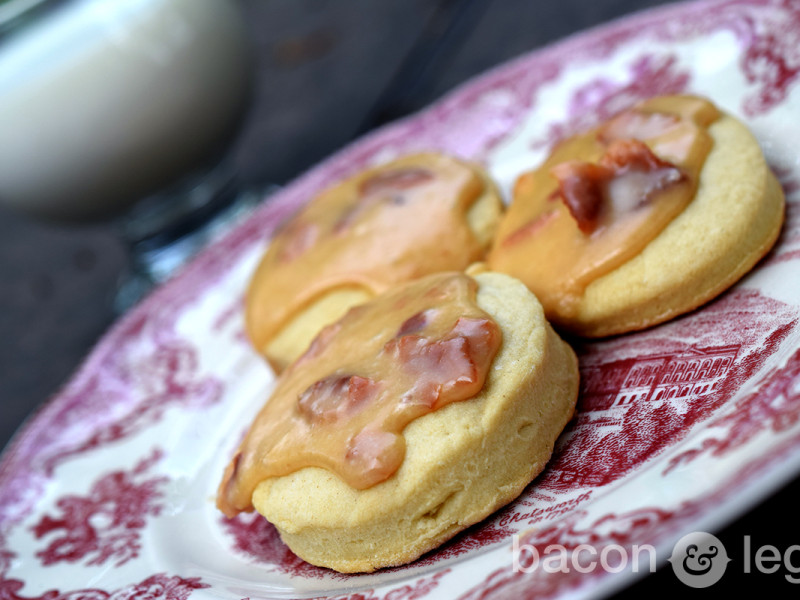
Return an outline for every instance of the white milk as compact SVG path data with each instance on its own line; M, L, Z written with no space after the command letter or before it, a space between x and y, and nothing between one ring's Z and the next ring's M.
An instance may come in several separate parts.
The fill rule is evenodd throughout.
M162 186L202 160L226 139L243 108L248 82L247 42L242 18L233 0L72 0L0 45L0 203L39 216L79 219L108 215Z

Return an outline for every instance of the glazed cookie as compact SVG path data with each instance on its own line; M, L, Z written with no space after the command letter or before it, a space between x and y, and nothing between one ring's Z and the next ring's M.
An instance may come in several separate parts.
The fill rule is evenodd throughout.
M582 336L599 337L645 328L688 312L714 298L748 272L774 245L783 222L784 196L756 141L744 125L703 99L687 95L652 98L615 117L599 128L560 143L540 169L521 175L516 184L512 204L501 224L488 260L489 268L519 277L540 298L548 318L559 328Z
M462 269L485 256L502 212L502 202L494 184L480 167L447 156L429 153L406 156L389 163L361 172L323 192L284 225L274 239L254 275L246 298L246 329L253 344L278 372L302 353L322 327L343 315L349 307L365 302L394 284L436 272Z
M229 517L254 507L276 526L287 546L308 562L346 572L361 572L410 562L514 499L544 469L558 436L573 415L578 391L578 369L575 354L551 329L536 298L519 281L498 273L465 274L452 272L432 275L397 287L361 306L321 332L305 354L281 375L276 390L255 421L220 483L217 504Z

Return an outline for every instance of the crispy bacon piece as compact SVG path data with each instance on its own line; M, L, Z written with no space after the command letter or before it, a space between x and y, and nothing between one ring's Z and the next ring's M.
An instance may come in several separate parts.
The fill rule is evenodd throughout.
M541 213L529 221L524 224L513 232L502 241L502 246L511 246L533 235L555 218L559 213L555 210L550 210ZM555 197L560 198L558 191Z
M581 161L569 161L557 165L551 170L551 174L558 180L559 194L583 233L589 234L596 228L603 206L605 185L613 176L613 171L607 167L592 163Z
M379 391L379 384L369 378L361 377L357 375L333 375L315 382L300 395L297 403L299 411L310 423L321 422L332 422L347 416L373 399Z
M626 200L619 205L629 209L648 201L654 193L683 178L681 171L673 165L655 155L645 143L635 139L613 141L597 164L581 161L569 161L556 165L550 172L558 181L558 192L581 231L589 235L595 230L608 200L610 183L615 180L624 184Z
M231 461L226 467L219 490L217 501L218 508L229 518L235 517L243 508L235 504L235 488L237 479L239 472L242 455L241 450L238 450Z
M293 221L286 226L282 233L283 242L278 252L278 261L283 263L292 261L300 256L313 246L317 239L319 234L319 226L314 223L297 221Z
M395 337L400 337L419 332L427 325L429 318L429 313L434 311L432 309L428 309L417 313L407 319L403 323L399 329Z
M358 191L358 197L354 203L345 209L335 224L332 231L336 234L340 234L347 230L363 212L376 203L386 201L401 205L404 201L404 192L434 179L434 174L426 169L415 167L408 167L379 172L375 175L361 182Z
M341 323L337 321L326 326L317 334L303 354L297 360L295 364L299 365L320 355L329 345L337 335L341 329Z
M627 110L614 117L599 129L597 135L600 142L607 145L617 140L644 139L654 138L663 135L680 123L681 119L676 115L661 113L647 113L636 110Z
M426 169L418 167L409 167L383 171L363 181L359 188L359 192L362 197L394 192L403 191L431 181L434 177L433 173Z
M663 169L675 168L675 166L655 155L645 143L637 139L627 139L625 140L616 140L609 145L604 156L600 160L600 165L612 169L614 176L626 170L634 170L648 173Z
M448 335L441 339L433 340L417 335L405 335L387 342L385 350L393 354L402 369L416 378L416 383L404 398L404 402L435 408L441 404L440 399L443 394L450 396L449 400L458 400L470 397L479 391L477 364L482 364L492 349L496 331L488 320L460 317Z
M377 481L381 481L387 478L397 469L403 458L405 445L401 436L391 432L365 428L351 438L346 452L345 459L363 473L368 474L369 478Z

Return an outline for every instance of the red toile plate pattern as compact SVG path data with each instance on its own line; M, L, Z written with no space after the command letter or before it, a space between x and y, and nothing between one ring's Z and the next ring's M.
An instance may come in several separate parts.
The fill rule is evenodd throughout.
M631 562L619 572L515 572L512 566L512 535L542 551L550 544L562 544L569 552L586 543L596 548L652 544L665 561L674 542L688 531L714 527L730 520L800 471L800 166L795 145L800 136L800 4L791 1L729 0L673 6L629 18L523 57L462 87L425 111L355 142L290 185L114 326L67 385L15 438L0 462L0 597L12 600L71 598L156 598L331 597L356 599L585 597L613 589L633 573ZM555 141L651 95L686 91L704 95L750 124L787 193L787 222L777 247L737 286L701 310L648 331L580 346L582 388L578 414L560 440L550 466L517 501L413 564L368 575L345 576L306 564L284 547L271 525L251 514L227 521L213 508L213 494L226 460L270 388L273 376L242 339L241 297L250 272L277 224L322 187L363 167L408 151L438 149L484 162L507 190L517 173L532 166Z

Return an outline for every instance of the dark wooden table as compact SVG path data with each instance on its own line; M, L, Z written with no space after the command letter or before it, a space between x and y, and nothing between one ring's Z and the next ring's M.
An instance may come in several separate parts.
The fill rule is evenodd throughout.
M252 34L256 65L255 102L232 149L243 184L285 183L353 138L381 124L422 108L457 84L501 62L564 36L633 11L663 3L659 0L494 0L242 0ZM33 222L0 209L0 422L0 446L4 446L19 424L62 385L114 319L112 300L119 281L129 267L126 254L109 225L67 227ZM784 548L800 541L797 527L786 527L783 515L793 515L795 493L800 491L800 480L794 480L787 488L719 534L728 548L740 548L744 534L754 535L754 543L769 543ZM784 593L792 588L782 577L728 575L705 594L722 595L754 585L762 592ZM621 593L630 596L662 591L684 594L700 593L677 582L668 567Z

